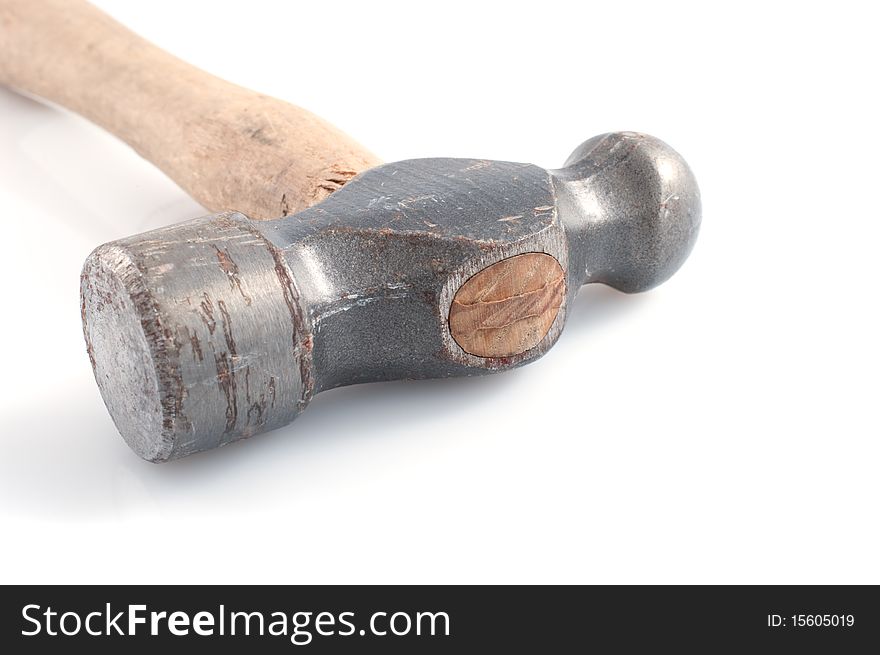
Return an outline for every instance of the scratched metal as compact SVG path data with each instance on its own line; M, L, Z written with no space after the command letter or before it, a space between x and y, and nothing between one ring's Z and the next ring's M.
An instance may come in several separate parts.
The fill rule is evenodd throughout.
M286 424L307 404L311 390L308 330L303 327L295 288L282 258L241 214L222 214L164 228L102 246L88 258L81 278L85 337L99 387L119 431L134 450L147 460L160 461L223 445L237 439Z
M694 177L680 156L660 141L641 134L617 133L595 137L575 150L563 169L550 171L529 164L463 159L419 159L384 165L361 174L316 207L275 221L252 222L235 212L208 217L101 246L86 261L82 281L84 333L100 390L119 430L138 455L158 462L214 447L285 424L302 411L314 393L342 385L383 380L471 375L512 368L540 357L559 337L572 301L582 283L603 282L628 292L643 291L667 279L682 264L697 237L701 201ZM504 258L527 252L544 252L556 258L567 273L565 301L545 338L531 350L508 358L480 358L463 351L449 334L448 311L456 291L471 275Z

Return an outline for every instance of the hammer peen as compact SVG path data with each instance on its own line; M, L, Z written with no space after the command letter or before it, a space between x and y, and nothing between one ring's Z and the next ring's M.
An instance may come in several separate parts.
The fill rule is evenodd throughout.
M540 358L558 339L572 301L582 284L601 282L626 292L644 291L668 279L686 259L697 236L701 214L699 189L685 161L665 143L644 134L623 132L599 135L578 146L561 169L548 170L529 164L477 159L426 158L385 164L327 123L298 107L237 87L196 69L149 44L83 1L0 0L0 81L72 108L125 140L216 214L101 245L86 259L81 278L82 321L88 354L105 403L124 440L143 458L160 463L288 424L320 390L369 381L471 375L508 369Z

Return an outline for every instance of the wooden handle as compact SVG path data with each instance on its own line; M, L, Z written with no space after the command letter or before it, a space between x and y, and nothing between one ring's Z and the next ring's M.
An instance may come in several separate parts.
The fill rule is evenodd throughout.
M115 134L168 175L199 202L213 211L235 209L257 219L270 219L299 211L321 200L358 173L379 163L376 157L340 131L306 110L226 82L173 57L135 34L83 0L0 0L0 82L68 107Z
M479 357L498 358L511 357L524 353L539 344L549 331L564 301L566 290L565 273L557 259L547 253L531 252L502 259L476 273L459 288L450 307L449 326L451 335L463 350Z

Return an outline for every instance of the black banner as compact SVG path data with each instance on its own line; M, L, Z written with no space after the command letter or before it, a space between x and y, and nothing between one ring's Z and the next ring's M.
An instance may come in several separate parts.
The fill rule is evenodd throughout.
M3 587L0 645L4 652L65 652L78 648L90 653L119 653L129 646L158 647L164 653L193 652L193 648L212 648L224 640L246 652L297 653L450 653L489 649L493 652L575 652L599 646L618 652L632 652L647 646L671 652L714 652L719 649L748 648L750 652L860 652L879 643L880 598L875 587L709 587L558 587L536 586L473 587L448 586L316 587L277 586L127 587L71 587Z

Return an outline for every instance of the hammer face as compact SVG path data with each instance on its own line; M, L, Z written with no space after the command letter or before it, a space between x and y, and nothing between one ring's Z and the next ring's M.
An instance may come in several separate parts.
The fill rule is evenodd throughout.
M84 334L97 382L114 422L125 440L143 459L160 462L218 446L288 423L306 406L311 394L311 344L298 302L298 293L282 256L239 214L222 214L173 226L101 246L87 260L80 280Z
M147 294L141 283L141 273L124 248L107 245L96 250L86 263L81 278L81 307L87 350L99 388L116 426L128 444L139 456L152 461L166 460L173 448L173 436L163 429L164 413L160 389L163 385L155 364L152 344L143 327L137 304L139 300L146 300Z

